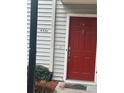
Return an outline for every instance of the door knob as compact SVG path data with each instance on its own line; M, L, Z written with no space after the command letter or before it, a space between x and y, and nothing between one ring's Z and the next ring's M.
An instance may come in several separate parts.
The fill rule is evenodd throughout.
M84 33L85 32L83 28L82 33Z
M85 24L82 24L82 26L85 26Z
M70 52L69 50L68 55L70 58Z
M68 54L68 56L70 56L70 52L71 48L69 45L68 51L69 49Z
M70 45L68 49L70 52L71 48Z

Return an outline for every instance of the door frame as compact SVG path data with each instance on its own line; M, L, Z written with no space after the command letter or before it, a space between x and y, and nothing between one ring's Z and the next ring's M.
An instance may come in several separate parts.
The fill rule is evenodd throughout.
M96 71L97 73L96 68L96 61L95 64L95 70L94 81L90 81L76 80L71 80L67 79L67 69L68 55L68 50L69 36L69 30L70 24L69 26L70 22L70 17L96 17L97 19L97 14L67 14L67 21L66 34L65 48L65 54L64 67L64 81L70 83L79 83L83 84L96 85L97 77L96 73L97 75Z

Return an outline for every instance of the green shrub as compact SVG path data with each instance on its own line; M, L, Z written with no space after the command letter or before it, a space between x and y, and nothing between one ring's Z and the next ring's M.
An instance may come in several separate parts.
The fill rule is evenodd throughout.
M36 65L35 70L34 76L35 80L36 81L45 80L49 80L50 76L49 78L50 74L49 76L50 73L48 69L48 68L45 67L41 65ZM27 73L28 71L28 66L27 68Z
M45 80L49 80L49 73L50 73L48 69L48 68L45 67L40 65L36 65L35 70L35 81Z

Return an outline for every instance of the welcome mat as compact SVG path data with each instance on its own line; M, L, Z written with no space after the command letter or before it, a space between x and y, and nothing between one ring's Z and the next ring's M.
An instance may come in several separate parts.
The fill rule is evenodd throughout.
M66 83L65 83L64 87L67 88L75 89L86 90L87 88L87 86L86 85L78 84Z

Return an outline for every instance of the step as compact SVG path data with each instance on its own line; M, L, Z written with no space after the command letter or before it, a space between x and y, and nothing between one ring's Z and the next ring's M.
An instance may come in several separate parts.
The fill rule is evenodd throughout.
M88 86L79 84L74 84L70 83L72 84L69 83L59 82L56 88L55 87L55 92L53 93L97 93L97 91L96 86L92 86L86 85Z
M74 89L67 88L63 88L65 89L61 89L54 92L56 93L89 93L87 91Z

